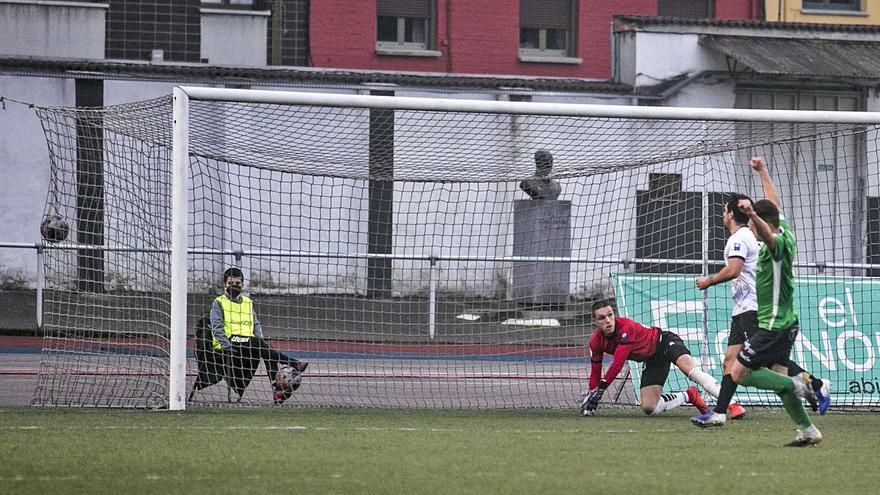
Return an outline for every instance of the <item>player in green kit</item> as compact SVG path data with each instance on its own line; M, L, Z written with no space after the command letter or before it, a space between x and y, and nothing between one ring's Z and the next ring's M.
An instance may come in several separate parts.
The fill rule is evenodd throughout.
M737 206L749 219L749 225L756 237L764 242L759 252L756 270L757 313L758 327L748 338L730 369L730 378L722 381L719 403L732 396L738 384L776 392L782 400L784 410L799 427L797 438L785 446L800 447L819 444L823 435L812 423L803 406L799 394L805 396L814 393L808 383L767 369L774 366L788 366L792 346L798 335L798 317L794 302L794 282L793 267L796 248L795 238L789 224L775 202L766 199L753 203L747 199L741 199ZM692 422L701 428L723 426L727 416L722 412L712 411L692 418ZM761 176L762 182L772 184L764 159L755 157L749 163Z

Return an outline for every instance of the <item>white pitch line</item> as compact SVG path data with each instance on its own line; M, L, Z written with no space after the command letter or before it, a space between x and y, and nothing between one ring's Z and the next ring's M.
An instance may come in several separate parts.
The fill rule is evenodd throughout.
M348 429L322 426L312 427L300 425L278 425L274 426L181 426L173 427L131 426L121 427L113 426L63 427L59 429L71 431L120 430L132 431L141 430L173 430L180 431L191 430L195 431L210 430L255 431L332 431L389 432L420 432L443 433L471 433L475 431L458 428L447 428L395 427L391 428L375 427L355 427ZM553 434L576 434L580 433L599 434L633 434L656 433L676 433L680 430L668 429L638 430L634 429L616 429L596 430L575 428L560 430L544 430L534 429L524 430L520 429L478 430L480 432L528 435ZM0 430L33 430L37 431L58 429L53 427L35 426L2 426Z

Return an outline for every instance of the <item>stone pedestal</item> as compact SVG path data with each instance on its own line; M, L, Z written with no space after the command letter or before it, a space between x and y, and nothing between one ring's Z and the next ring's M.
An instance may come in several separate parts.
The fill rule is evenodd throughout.
M513 256L568 257L571 253L571 202L562 200L533 200L514 200L514 229ZM568 302L569 294L570 262L529 261L516 261L513 266L511 295L517 302L535 305L561 307Z

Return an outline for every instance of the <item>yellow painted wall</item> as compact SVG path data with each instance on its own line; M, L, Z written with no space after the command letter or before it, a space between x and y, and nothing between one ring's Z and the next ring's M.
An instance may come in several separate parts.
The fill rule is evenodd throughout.
M861 0L861 13L853 13L846 11L835 11L827 10L820 13L803 13L803 0L765 0L765 19L769 22L792 22L834 24L847 24L880 25L880 0Z

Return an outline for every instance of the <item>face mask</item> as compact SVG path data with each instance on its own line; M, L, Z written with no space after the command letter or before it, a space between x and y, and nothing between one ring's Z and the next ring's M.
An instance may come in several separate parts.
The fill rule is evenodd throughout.
M234 286L228 286L226 290L227 294L230 299L237 299L240 295L242 291L242 287L233 285Z

